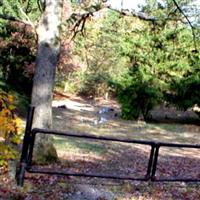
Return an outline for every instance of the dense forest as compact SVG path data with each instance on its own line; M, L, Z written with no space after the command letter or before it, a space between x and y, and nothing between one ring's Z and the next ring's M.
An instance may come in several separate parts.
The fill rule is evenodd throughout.
M30 104L35 106L37 119L34 119L34 127L45 128L52 128L52 112L51 107L53 95L53 91L80 96L89 100L101 97L108 99L116 99L121 107L120 117L125 120L136 120L141 116L147 123L152 121L151 111L156 107L162 105L184 111L190 110L196 113L200 118L200 10L197 5L198 1L194 0L165 0L161 1L147 0L145 4L140 6L140 12L122 8L113 8L109 1L97 0L67 1L59 0L55 2L51 0L1 0L0 5L0 152L0 169L6 169L8 165L8 160L18 157L17 145L21 143L22 123L22 117ZM37 160L40 164L44 160L48 161L50 154L51 160L57 160L57 155L50 137L39 138L36 152L41 152L40 148L45 144L47 145L45 151L41 153Z

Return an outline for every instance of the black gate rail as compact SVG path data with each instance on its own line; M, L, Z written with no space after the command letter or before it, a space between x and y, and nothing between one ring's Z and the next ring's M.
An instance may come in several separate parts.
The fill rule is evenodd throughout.
M140 140L120 139L111 137L97 136L85 134L81 134L77 135L70 131L64 132L48 129L42 129L36 128L32 129L32 124L34 112L34 107L30 107L28 113L22 150L19 166L17 167L16 174L16 180L18 185L23 186L25 176L25 172L34 173L39 173L53 175L81 176L86 177L108 178L111 179L132 180L139 181L149 181L147 180L156 181L174 181L195 182L199 182L200 179L182 178L156 178L156 172L159 154L159 150L161 147L192 148L200 149L200 145L184 144L168 143ZM32 159L34 146L35 142L35 138L38 133L43 134L55 135L68 137L89 139L92 140L109 141L135 144L146 145L151 147L148 164L145 177L124 176L118 175L111 175L87 173L76 173L65 170L55 171L48 169L39 169L36 167L32 166Z

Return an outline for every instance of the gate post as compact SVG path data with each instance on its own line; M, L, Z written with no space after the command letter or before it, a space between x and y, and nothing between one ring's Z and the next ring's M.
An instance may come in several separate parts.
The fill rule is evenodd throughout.
M159 151L160 145L159 143L155 143L155 151L154 158L152 166L151 181L155 181L156 177L155 177L157 165Z
M151 177L152 166L154 161L155 148L155 144L153 144L152 143L151 148L149 159L147 171L146 178L148 181Z
M28 161L28 154L30 146L31 140L32 140L31 135L31 131L33 118L34 112L34 107L29 107L27 116L27 120L26 124L25 133L23 141L22 151L20 161L21 162L17 165L16 174L15 178L16 178L17 185L22 186L23 186L25 173L27 167Z

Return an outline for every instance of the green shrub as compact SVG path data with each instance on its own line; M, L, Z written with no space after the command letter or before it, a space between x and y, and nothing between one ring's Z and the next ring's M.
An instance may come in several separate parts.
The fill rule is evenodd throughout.
M98 72L96 73L89 73L84 75L80 88L78 93L85 96L92 97L104 96L105 94L109 89L108 82L109 78L107 74L106 73Z
M171 84L171 93L166 95L167 97L168 102L169 102L174 105L179 109L186 111L187 109L191 108L196 105L199 107L200 107L200 89L199 91L200 85L200 77L197 73L196 75L192 75L184 78L184 77L180 79L174 80L173 84ZM200 117L200 114L197 110L197 113Z
M122 118L127 119L138 119L140 115L141 113L146 121L150 118L150 112L155 106L161 102L162 94L159 88L154 87L150 82L136 82L131 85L120 91L118 95L119 102L121 103L122 114Z

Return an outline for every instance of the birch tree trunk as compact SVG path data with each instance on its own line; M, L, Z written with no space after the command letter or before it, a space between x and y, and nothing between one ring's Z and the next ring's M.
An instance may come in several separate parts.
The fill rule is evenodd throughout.
M37 30L38 40L38 50L36 58L36 68L34 76L32 93L31 102L32 106L35 106L35 110L33 123L33 127L42 128L51 128L52 124L52 95L55 75L56 67L58 61L60 50L60 28L62 16L63 0L46 0L43 14L39 22ZM34 150L34 160L38 163L44 163L57 160L57 154L53 144L52 137L38 134L36 140Z

